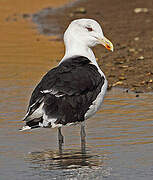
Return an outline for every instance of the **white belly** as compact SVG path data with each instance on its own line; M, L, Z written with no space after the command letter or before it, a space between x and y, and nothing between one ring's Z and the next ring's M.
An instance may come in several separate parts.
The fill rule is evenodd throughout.
M85 116L85 120L89 118L95 114L100 108L102 104L103 100L107 90L107 82L106 78L103 87L102 85L101 91L98 95L96 99L95 98L95 102L94 100L91 106L90 104L89 110L86 112Z

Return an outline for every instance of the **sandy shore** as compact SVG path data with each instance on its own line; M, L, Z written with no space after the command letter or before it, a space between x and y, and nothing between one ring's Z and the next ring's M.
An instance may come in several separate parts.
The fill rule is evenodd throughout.
M122 87L138 93L143 92L152 92L153 90L153 23L153 5L152 0L134 0L125 1L117 0L113 1L109 0L95 0L93 4L93 0L89 0L87 1L80 1L73 4L73 6L68 6L63 8L55 9L48 8L41 11L33 15L33 21L39 25L39 30L46 35L51 34L62 34L65 30L68 25L73 19L82 18L92 18L98 21L102 25L104 32L105 36L113 42L115 49L113 53L109 52L101 46L96 47L94 51L96 55L100 66L106 75L109 83L109 87Z

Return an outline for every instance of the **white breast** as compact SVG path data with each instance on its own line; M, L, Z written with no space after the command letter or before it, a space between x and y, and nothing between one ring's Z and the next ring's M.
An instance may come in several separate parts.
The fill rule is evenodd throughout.
M104 74L100 69L100 67L98 70L101 75L104 76L105 80L103 85L101 89L101 92L100 92L95 100L96 101L93 101L92 105L90 105L89 109L86 113L85 116L85 120L89 118L95 114L100 108L102 104L103 100L107 90L107 84L108 84Z

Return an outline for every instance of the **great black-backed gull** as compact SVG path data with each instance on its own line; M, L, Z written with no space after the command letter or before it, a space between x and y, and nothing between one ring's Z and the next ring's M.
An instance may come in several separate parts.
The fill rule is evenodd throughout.
M85 142L85 130L84 128L86 120L96 113L96 112L101 106L105 94L107 89L107 81L104 74L99 67L96 61L95 55L91 49L94 45L100 44L104 45L108 49L113 51L113 46L111 42L104 36L100 25L96 21L92 19L78 19L71 22L64 34L64 40L66 51L64 56L58 66L50 70L41 80L36 87L32 93L30 101L27 112L24 118L25 125L20 131L31 129L38 128L51 128L58 127L58 131L59 145L63 144L63 136L61 132L61 127L64 126L79 123L81 124L81 142Z

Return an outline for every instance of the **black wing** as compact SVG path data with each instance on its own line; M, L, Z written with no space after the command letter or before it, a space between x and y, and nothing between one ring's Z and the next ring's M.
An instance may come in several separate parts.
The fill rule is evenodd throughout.
M48 117L55 118L57 119L56 123L59 123L64 125L68 123L75 122L84 121L84 116L87 111L92 103L96 98L99 93L100 92L105 80L105 78L100 75L96 66L92 64L86 57L79 56L77 57L69 58L63 62L57 67L51 70L45 75L37 86L34 90L31 97L27 114L25 118L26 122L31 121L35 118L33 115L43 102L43 109L45 113ZM41 117L41 112L40 115Z

